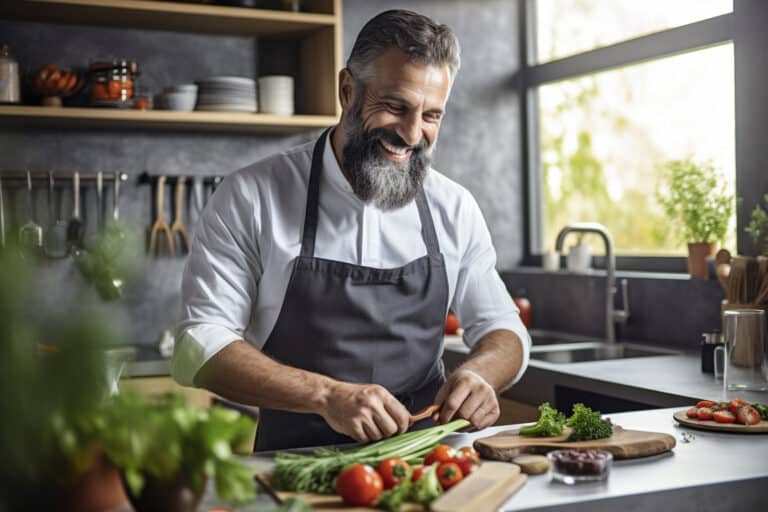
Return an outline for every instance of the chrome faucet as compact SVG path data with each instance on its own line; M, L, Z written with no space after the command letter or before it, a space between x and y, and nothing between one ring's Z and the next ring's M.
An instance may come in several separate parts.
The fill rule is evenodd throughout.
M605 245L606 251L606 271L605 304L605 338L608 343L615 343L615 323L625 324L630 316L628 300L628 284L626 279L622 279L621 283L622 289L623 306L621 310L614 310L614 295L617 291L615 279L615 258L612 239L606 228L602 225L597 223L575 223L565 226L558 234L555 248L556 252L561 253L566 236L571 232L586 233L592 233L600 235Z

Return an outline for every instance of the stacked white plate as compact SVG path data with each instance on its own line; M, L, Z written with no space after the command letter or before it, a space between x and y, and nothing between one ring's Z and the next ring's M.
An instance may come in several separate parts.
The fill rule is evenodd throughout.
M266 113L270 113L282 115L292 115L294 112L294 82L293 77L281 75L271 75L258 78L259 88L259 95L260 111Z
M197 99L196 110L207 111L227 111L254 112L258 110L255 81L250 78L226 76L219 76L205 79L197 82L199 87Z

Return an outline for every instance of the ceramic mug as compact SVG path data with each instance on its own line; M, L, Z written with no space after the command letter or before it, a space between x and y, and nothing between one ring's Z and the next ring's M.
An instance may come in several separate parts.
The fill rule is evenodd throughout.
M715 348L714 359L715 378L720 378L722 373L724 391L768 391L768 336L766 332L766 324L765 311L758 309L737 309L723 312L723 345Z

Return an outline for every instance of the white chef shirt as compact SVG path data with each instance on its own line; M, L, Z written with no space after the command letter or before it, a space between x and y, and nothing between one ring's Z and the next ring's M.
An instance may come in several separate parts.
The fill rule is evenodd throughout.
M177 328L172 374L180 384L192 386L194 377L204 363L231 342L243 339L259 349L264 345L279 315L295 259L300 251L313 146L311 142L261 160L227 177L218 188L200 218L182 279L182 316ZM530 338L508 293L495 268L496 256L486 224L477 203L467 190L433 169L428 170L423 186L445 263L449 288L448 306L457 314L464 329L463 341L470 347L491 330L506 329L516 332L522 343L524 363L514 381L519 380L528 365ZM315 257L378 268L399 267L426 254L415 200L400 209L384 211L359 200L341 171L332 149L329 135L324 149L315 250Z

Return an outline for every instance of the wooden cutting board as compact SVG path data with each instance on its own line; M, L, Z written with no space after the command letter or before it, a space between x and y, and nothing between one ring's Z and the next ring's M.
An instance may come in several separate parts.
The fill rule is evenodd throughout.
M491 512L497 510L505 501L522 487L527 480L527 476L521 473L518 465L490 461L485 462L471 475L433 502L433 509L442 512ZM278 496L283 499L293 496L301 498L309 503L313 510L319 510L331 512L369 512L381 509L371 507L354 507L346 506L339 495L326 495L307 493L299 493L277 492ZM404 503L400 512L421 512L426 510L419 505L414 503Z
M762 420L760 423L753 425L730 424L718 423L714 421L706 421L688 418L685 410L674 412L673 416L676 421L681 424L692 428L696 428L706 430L737 433L749 433L753 434L768 433L768 421Z
M597 449L609 451L617 459L627 459L643 457L662 453L673 449L676 444L675 438L667 434L646 431L626 430L619 426L614 426L613 435L608 438L593 441L565 442L571 430L566 427L563 435L555 437L545 437L541 438L520 436L517 430L506 431L474 442L475 449L485 458L506 461L510 461L517 455L526 453L533 454L543 454L556 449Z

